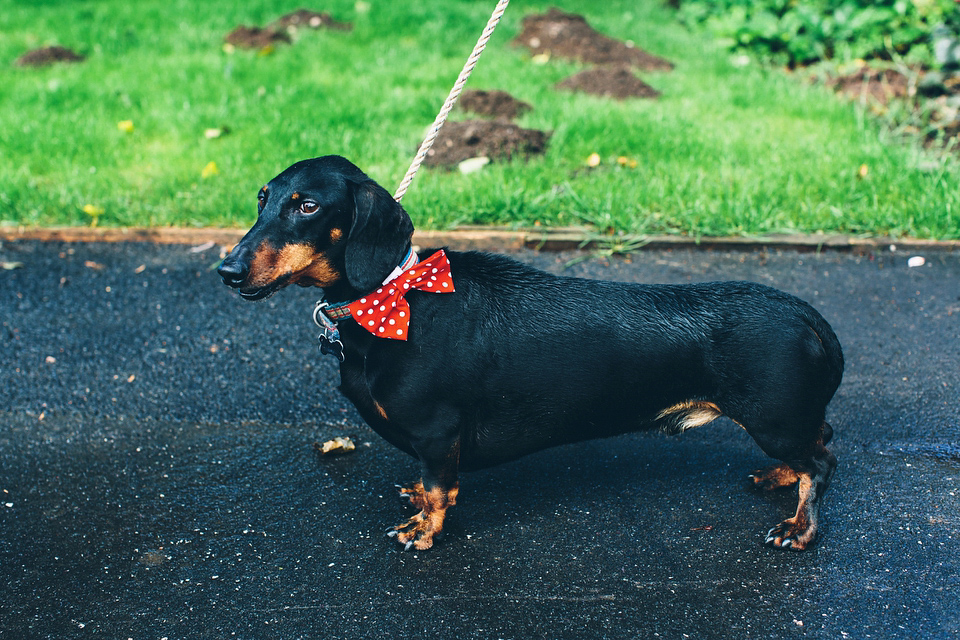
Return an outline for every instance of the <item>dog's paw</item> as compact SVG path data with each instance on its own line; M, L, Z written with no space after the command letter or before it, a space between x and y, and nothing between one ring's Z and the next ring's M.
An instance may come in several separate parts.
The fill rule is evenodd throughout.
M803 527L796 522L792 517L769 530L764 543L769 546L797 551L805 550L809 544L813 541L816 531L814 527L810 526Z
M763 490L772 490L792 486L798 482L799 477L793 469L784 463L783 463L760 470L756 471L748 477L754 487Z
M395 538L397 542L403 546L405 551L413 549L420 550L426 550L433 547L434 541L440 538L441 532L435 530L429 519L422 511L403 524L387 529L387 536Z
M404 502L418 509L423 510L426 506L427 502L423 485L420 480L409 487L404 487L400 485L395 485L399 492L400 499Z

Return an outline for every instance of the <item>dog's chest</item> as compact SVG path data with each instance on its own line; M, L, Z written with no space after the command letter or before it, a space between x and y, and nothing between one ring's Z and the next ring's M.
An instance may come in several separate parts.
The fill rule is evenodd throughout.
M384 405L375 398L361 362L359 366L345 362L341 366L341 378L340 391L355 407L363 420L379 435L395 446L413 455L413 452L408 435L395 421L391 420Z

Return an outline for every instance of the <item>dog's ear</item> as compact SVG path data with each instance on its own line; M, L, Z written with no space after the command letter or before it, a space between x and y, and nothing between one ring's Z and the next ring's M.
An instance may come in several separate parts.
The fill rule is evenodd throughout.
M345 269L348 282L359 292L371 292L397 267L409 248L414 227L408 215L384 188L372 181L364 181L354 184L355 210L345 249Z

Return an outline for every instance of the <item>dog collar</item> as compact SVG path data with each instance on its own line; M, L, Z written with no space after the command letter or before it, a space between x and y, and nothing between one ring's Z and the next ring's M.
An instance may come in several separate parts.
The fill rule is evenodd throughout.
M406 341L410 314L409 305L403 296L411 289L437 293L448 293L454 291L448 258L442 249L423 261L411 249L401 263L383 282L380 288L354 301L338 303L330 303L322 299L317 302L313 314L314 321L323 330L318 338L321 353L334 355L343 363L343 347L337 324L341 320L351 316L362 327L377 337Z

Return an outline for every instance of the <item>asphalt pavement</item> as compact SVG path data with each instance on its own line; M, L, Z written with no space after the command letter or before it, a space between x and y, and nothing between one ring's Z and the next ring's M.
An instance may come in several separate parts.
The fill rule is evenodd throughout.
M21 241L0 245L0 637L5 638L673 638L949 638L960 635L960 253L928 251L923 266L907 266L911 254L885 250L869 254L671 250L572 262L579 254L520 251L516 257L550 271L623 281L676 282L745 279L776 286L812 302L833 325L843 344L847 365L843 383L829 410L839 467L826 501L819 543L802 554L763 546L766 529L793 513L795 492L761 493L748 487L747 473L770 463L747 435L726 419L676 437L639 433L548 450L496 468L465 475L442 542L428 552L403 552L383 532L410 515L393 488L416 477L416 463L371 432L340 393L334 361L318 354L311 311L318 292L295 287L261 303L243 302L218 281L219 248L138 244L68 244ZM321 456L312 445L338 436L351 436L359 448L339 457Z

